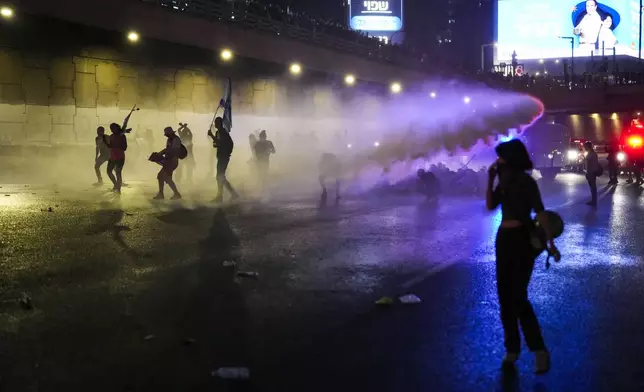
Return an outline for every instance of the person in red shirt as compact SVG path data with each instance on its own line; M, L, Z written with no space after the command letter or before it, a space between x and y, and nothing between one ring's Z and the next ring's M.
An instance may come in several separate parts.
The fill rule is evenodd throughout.
M163 132L167 138L166 148L158 153L163 156L163 162L162 167L157 176L159 189L158 194L153 198L156 200L160 200L164 199L164 186L167 182L168 185L174 193L172 200L176 200L182 197L177 188L175 183L172 178L173 173L177 168L179 164L179 158L182 148L182 143L180 138L176 134L174 130L170 127L166 127Z
M107 167L107 174L114 185L113 191L117 193L121 193L122 181L122 172L125 162L125 152L127 149L127 140L121 126L115 123L110 124L110 129L112 133L106 141L106 143L110 149L110 156Z

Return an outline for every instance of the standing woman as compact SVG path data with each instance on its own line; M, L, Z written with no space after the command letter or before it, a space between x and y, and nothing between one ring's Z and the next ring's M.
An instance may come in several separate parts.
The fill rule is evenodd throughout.
M534 179L526 172L534 168L523 142L516 139L501 144L496 147L498 159L489 169L486 203L487 209L492 210L501 204L502 214L502 221L496 237L496 271L497 287L500 305L500 315L503 327L506 353L502 363L504 367L513 367L518 358L521 346L519 328L519 323L529 350L536 355L536 374L548 373L550 366L550 354L544 342L540 326L528 297L528 287L534 267L537 253L532 245L531 238L532 221L531 213L533 209L541 226L545 229L549 253L558 252L551 235L539 189ZM498 175L498 185L494 189L494 181Z

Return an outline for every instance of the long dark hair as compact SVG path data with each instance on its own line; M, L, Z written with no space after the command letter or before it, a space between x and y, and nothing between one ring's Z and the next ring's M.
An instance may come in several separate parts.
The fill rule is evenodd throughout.
M502 189L506 189L510 187L520 175L525 174L525 172L533 169L533 165L526 147L519 139L514 139L500 144L495 149L498 156L503 159L504 163L505 164L499 165L499 183Z
M507 142L501 143L495 148L497 155L504 160L507 167L521 171L533 170L533 165L526 147L519 139L514 139Z

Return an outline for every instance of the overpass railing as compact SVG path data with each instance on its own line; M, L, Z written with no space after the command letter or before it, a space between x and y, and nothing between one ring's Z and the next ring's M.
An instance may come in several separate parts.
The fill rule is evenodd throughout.
M404 53L403 49L399 47L382 43L375 39L362 36L352 31L347 31L348 34L355 35L355 39L343 39L320 31L314 26L310 28L304 28L295 24L272 18L267 9L265 17L256 12L262 12L260 8L248 6L245 2L241 7L229 4L221 0L138 0L149 4L153 4L174 12L183 13L210 20L239 26L248 29L285 37L355 55L379 61L392 63L413 68L420 68L420 61ZM280 15L280 19L289 17L287 15ZM374 41L365 44L365 40Z

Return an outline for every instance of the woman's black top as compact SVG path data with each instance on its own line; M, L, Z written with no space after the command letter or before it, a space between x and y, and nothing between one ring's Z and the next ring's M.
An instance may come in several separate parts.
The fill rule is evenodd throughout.
M496 187L493 192L493 206L497 207L500 203L502 211L502 221L516 220L525 223L532 222L531 211L538 213L543 211L544 207L538 186L533 178L525 172L510 172L501 174L501 184Z

